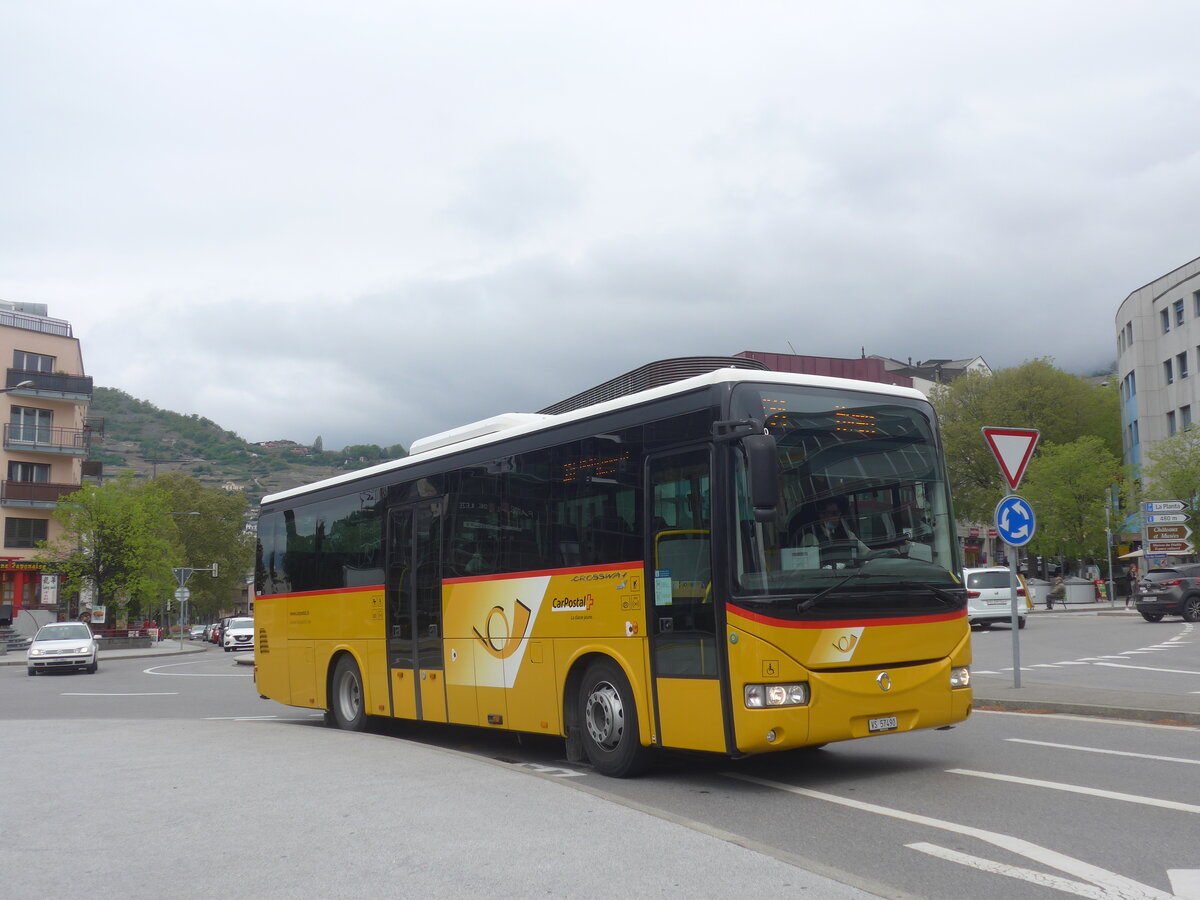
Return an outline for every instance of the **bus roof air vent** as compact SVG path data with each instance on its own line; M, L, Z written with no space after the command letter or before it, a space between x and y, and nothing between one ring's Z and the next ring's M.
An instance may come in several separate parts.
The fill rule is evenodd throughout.
M413 442L409 450L409 455L415 455L492 434L545 421L549 416L540 414L514 413L506 413L419 439Z

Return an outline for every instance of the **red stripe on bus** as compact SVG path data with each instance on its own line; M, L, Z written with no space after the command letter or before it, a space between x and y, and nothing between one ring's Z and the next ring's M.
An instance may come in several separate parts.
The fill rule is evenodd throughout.
M287 598L292 597L306 597L326 595L354 593L383 590L384 586L382 583L377 585L359 586L347 588L334 588L301 592L275 594L271 595L263 595L255 598L255 602L263 600Z
M731 613L742 617L751 621L776 627L802 629L821 629L860 626L877 626L925 624L949 621L967 617L966 609L949 613L898 618L850 619L837 619L814 621L794 621L780 619L756 613L729 603L728 608Z
M442 584L461 584L508 580L520 578L543 576L555 576L601 572L615 572L633 569L642 569L644 564L640 561L577 567L568 567L551 569L531 570L522 572L488 575L466 576L444 579Z

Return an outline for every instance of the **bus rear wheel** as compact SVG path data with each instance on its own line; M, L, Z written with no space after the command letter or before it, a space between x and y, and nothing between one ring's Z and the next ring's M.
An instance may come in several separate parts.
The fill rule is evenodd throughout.
M622 670L613 661L605 659L594 662L587 669L580 689L579 704L582 720L582 740L587 757L597 772L612 777L628 777L641 773L649 763L649 749L641 746L636 704L631 687Z
M363 731L367 725L362 678L358 666L351 656L343 654L335 666L329 692L329 707L325 718L328 723L344 730Z

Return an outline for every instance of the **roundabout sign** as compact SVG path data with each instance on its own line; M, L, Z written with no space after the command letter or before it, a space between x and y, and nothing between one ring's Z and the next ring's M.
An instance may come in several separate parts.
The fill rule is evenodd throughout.
M1017 495L1008 495L1000 501L995 510L995 520L998 533L1003 541L1014 548L1026 545L1032 538L1036 530L1036 518L1030 504L1023 498Z

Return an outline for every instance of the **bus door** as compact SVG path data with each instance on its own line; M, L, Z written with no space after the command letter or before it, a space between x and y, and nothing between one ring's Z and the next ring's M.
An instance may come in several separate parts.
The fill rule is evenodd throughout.
M712 557L710 452L705 448L652 457L648 461L648 555L651 604L648 613L658 735L661 746L725 752L726 746L713 588Z
M446 722L446 707L442 645L441 560L441 535L446 501L441 497L389 510L387 567L385 584L387 596L387 652L393 716Z

